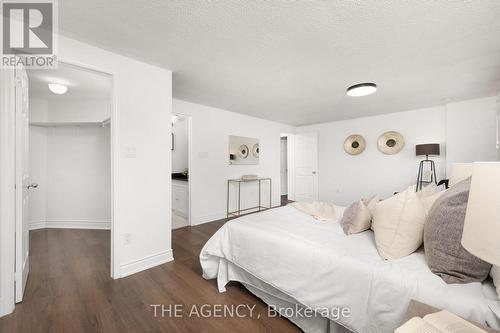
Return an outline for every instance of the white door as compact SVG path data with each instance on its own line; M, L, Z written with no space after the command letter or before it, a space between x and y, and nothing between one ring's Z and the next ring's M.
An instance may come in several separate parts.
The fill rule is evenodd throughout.
M288 179L287 152L287 139L285 138L281 138L281 168L280 172L281 178L281 195L287 195L288 193Z
M295 201L309 201L318 200L318 175L317 171L318 162L317 133L303 133L295 136L295 161L294 165L295 169L294 176L295 174Z
M16 129L16 251L15 274L15 280L16 302L22 302L29 271L29 246L28 213L29 191L35 186L29 183L30 179L29 174L29 139L28 78L24 68L15 69L16 83L15 93Z

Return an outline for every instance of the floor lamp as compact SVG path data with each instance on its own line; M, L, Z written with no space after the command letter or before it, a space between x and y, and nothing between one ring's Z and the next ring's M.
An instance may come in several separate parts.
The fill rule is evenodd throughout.
M416 145L416 156L426 156L425 160L420 161L418 174L417 178L416 191L421 190L424 184L428 184L433 183L437 184L436 170L434 161L429 159L429 156L440 156L440 145L437 143L431 143L429 144L422 144ZM423 179L424 173L424 168L426 164L430 164L430 179L431 180L427 181Z

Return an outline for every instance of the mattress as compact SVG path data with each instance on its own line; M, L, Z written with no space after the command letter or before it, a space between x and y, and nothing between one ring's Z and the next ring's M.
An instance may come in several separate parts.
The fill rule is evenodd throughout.
M227 270L229 262L281 294L286 295L297 304L320 310L323 316L354 332L391 332L402 323L409 302L413 299L441 309L446 309L462 317L500 329L500 321L491 309L500 307L498 299L492 283L447 284L429 270L422 250L402 259L387 261L381 259L376 248L372 231L346 236L338 222L320 222L290 206L285 206L260 213L249 215L230 221L220 228L203 247L200 258L204 278L209 279L217 278L219 291L223 292L225 285L231 278ZM349 309L349 315L336 317L322 309ZM338 207L338 219L343 214L343 208Z

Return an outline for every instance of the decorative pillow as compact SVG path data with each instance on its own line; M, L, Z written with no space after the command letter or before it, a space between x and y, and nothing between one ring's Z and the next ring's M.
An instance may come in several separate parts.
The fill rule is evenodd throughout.
M376 195L373 196L367 199L364 199L362 200L365 205L368 209L370 213L371 217L370 216L370 221L371 223L371 218L375 212L376 206L379 202L380 201L378 196Z
M416 192L422 197L426 197L434 194L438 192L439 192L439 188L433 183L423 187L420 191Z
M496 290L499 298L500 300L500 267L498 266L493 265L490 274L493 280L495 287L496 285Z
M423 229L426 217L426 213L425 208L415 190L415 186L411 186L406 191L398 193L390 198L378 203L373 218L372 225L375 235L375 240L378 251L382 258L387 259L397 259L409 255L418 249L422 243L423 237Z
M322 221L332 221L336 220L335 205L330 203L316 201L312 202L295 202L288 204L291 206L307 214L312 216L316 219Z
M359 200L350 205L344 212L342 219L340 222L344 232L346 235L358 233L362 232L369 229L371 225L371 221L372 215L368 207L363 200Z
M427 214L429 213L432 207L437 200L442 195L447 191L445 189L444 191L428 192L422 193L424 192L417 192L419 195L421 201L425 209Z
M492 265L478 258L470 253L461 245L461 241L463 230L468 200L471 178L469 178L453 186L444 193L435 203L429 212L424 231L424 243L426 260L432 272L439 276L447 283L458 283L481 282L486 279L491 269Z

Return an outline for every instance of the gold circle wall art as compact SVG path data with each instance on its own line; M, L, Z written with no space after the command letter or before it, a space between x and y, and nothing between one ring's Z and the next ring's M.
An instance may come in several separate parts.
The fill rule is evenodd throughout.
M257 143L253 145L252 150L252 154L255 158L259 158L260 148L259 149L259 144Z
M399 133L395 131L389 131L384 133L379 137L378 142L378 147L379 151L385 154L389 155L393 155L399 153L403 149L405 144L404 137Z
M249 151L249 150L247 145L240 145L238 149L238 154L240 158L244 159L248 157Z
M344 143L344 149L348 154L353 155L358 155L362 153L365 150L366 146L366 142L362 135L354 134L347 137Z

